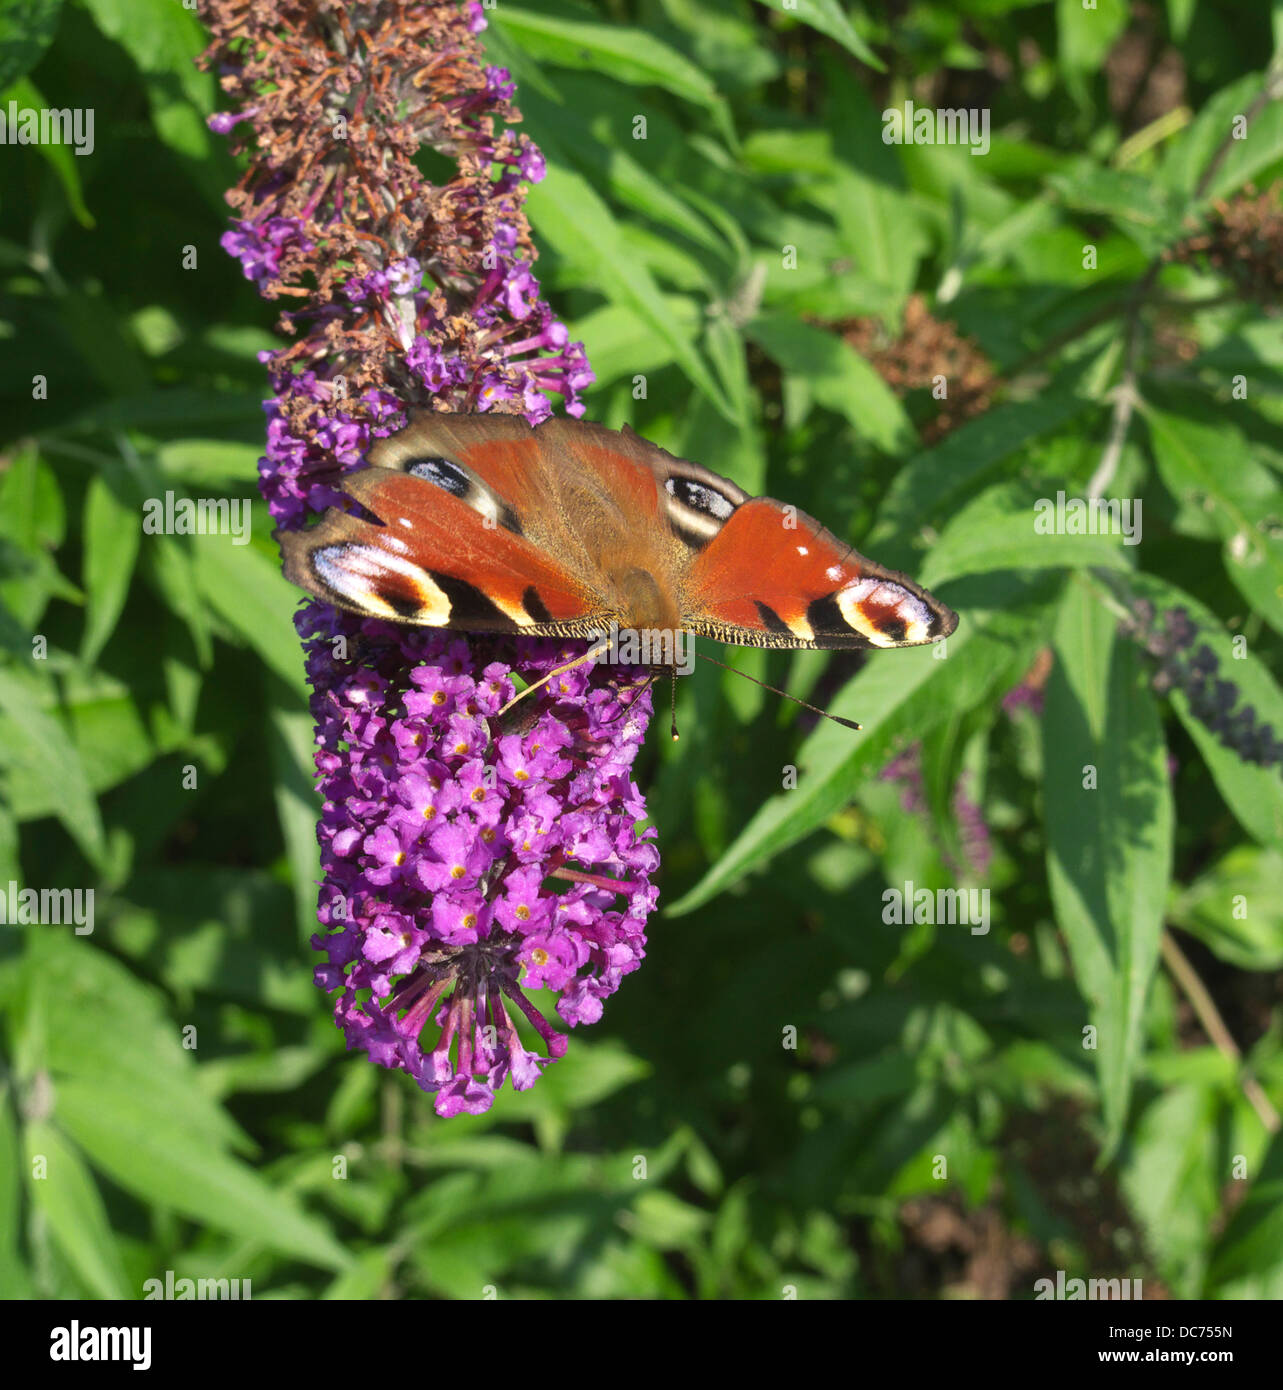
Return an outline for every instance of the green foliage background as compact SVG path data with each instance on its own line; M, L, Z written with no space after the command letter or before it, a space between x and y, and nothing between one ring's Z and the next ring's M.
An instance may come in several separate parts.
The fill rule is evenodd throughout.
M50 926L0 931L0 1294L131 1297L162 1275L250 1278L257 1297L782 1297L1030 1296L1041 1275L1134 1276L1181 1296L1283 1297L1283 1143L1266 1122L1283 1103L1279 969L1283 961L1283 778L1222 748L1179 697L1160 698L1117 617L1138 596L1187 607L1259 718L1281 733L1283 338L1279 321L1211 269L1161 259L1220 199L1283 174L1283 107L1272 101L1213 163L1283 37L1283 6L1188 0L1149 5L920 0L894 5L734 0L500 1L486 38L551 166L529 201L543 284L596 366L589 410L811 512L884 562L916 573L964 616L944 662L912 650L854 665L821 655L735 654L741 669L822 697L867 730L808 729L794 708L706 668L683 687L679 747L654 734L641 768L666 860L648 962L531 1093L502 1092L490 1115L440 1122L411 1082L348 1055L310 978L316 860L308 720L292 608L260 503L251 544L140 534L142 497L253 494L271 314L218 246L234 164L205 126L216 83L191 65L203 32L177 0L0 0L2 101L96 109L96 151L0 147L0 884L97 889L93 936ZM895 334L913 293L975 340L1002 378L989 410L930 446L919 431L937 407L925 391L900 397L825 321L874 314ZM887 885L954 886L964 852L952 799L959 780L989 822L992 850L993 930L883 924ZM1144 544L1033 533L1034 500L1084 492L1101 462L1129 370L1141 395L1107 491L1143 500ZM911 97L923 105L991 107L992 150L883 144L881 111ZM1137 34L1185 88L1150 117L1126 77ZM1047 647L1054 657L1042 716L1000 705ZM909 811L881 768L918 742L926 809ZM1169 929L1202 985L1179 987L1159 955ZM1207 1038L1208 1000L1243 1053ZM1193 348L1163 355L1164 331Z

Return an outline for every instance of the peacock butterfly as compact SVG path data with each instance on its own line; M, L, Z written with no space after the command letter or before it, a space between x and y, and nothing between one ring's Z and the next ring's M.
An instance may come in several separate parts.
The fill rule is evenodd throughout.
M362 615L471 632L597 638L607 629L688 633L730 644L772 648L888 648L933 643L954 632L958 616L912 580L863 557L810 517L771 498L756 497L700 465L671 455L630 430L553 417L534 427L513 415L418 412L404 429L370 447L365 466L341 477L341 489L375 521L333 507L311 528L279 534L287 579L325 600Z

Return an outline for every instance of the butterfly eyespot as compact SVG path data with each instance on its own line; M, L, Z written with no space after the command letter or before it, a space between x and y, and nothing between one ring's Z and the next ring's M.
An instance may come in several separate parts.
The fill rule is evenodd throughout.
M457 497L465 497L472 488L472 479L465 470L448 459L437 457L427 457L411 460L405 468L410 475L424 479Z
M710 486L687 478L670 477L665 480L665 488L669 495L693 510L723 522L730 517L736 506L735 502Z
M835 595L837 606L843 618L852 628L866 636L874 646L892 646L905 643L922 643L930 639L933 615L927 604L908 590L889 580L867 576L847 586Z

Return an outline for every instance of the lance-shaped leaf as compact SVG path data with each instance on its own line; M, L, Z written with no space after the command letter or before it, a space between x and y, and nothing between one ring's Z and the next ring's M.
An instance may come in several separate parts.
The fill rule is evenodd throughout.
M1121 1138L1142 1041L1144 1007L1157 961L1172 858L1173 811L1166 752L1159 715L1137 649L1116 635L1116 620L1077 582L1067 590L1055 637L1056 663L1048 683L1043 724L1048 872L1056 916L1066 939L1080 990L1089 1004L1106 1128L1105 1153L1112 1153Z

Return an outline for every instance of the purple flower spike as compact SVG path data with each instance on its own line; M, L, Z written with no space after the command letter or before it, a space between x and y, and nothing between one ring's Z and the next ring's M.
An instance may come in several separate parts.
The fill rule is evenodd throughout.
M565 1027L590 1022L645 953L645 920L656 903L654 830L636 831L647 810L629 771L650 715L650 697L617 668L576 668L500 716L520 674L528 683L586 649L586 643L476 638L359 619L310 601L296 618L306 645L322 811L317 985L335 995L335 1014L349 1044L380 1065L409 1072L443 1116L486 1111L505 1078L524 1090L567 1048ZM486 27L482 5L370 0L356 7L302 0L205 0L201 11L214 39L206 55L232 108L209 123L252 157L229 201L235 220L221 242L262 296L285 306L278 323L289 344L260 354L271 386L259 487L279 528L293 530L327 507L344 505L341 476L361 465L371 444L403 427L408 408L522 414L533 424L549 416L555 394L572 416L585 412L579 394L595 379L584 352L542 296L524 203L525 185L546 176L545 159L517 124L512 75L486 62L475 36ZM433 187L414 158L426 146L454 162L452 177ZM553 991L560 1024L550 1024L525 991Z
M650 692L633 686L642 673L586 666L527 698L500 721L497 701L511 689L510 668L532 683L567 660L564 643L515 638L511 666L496 661L503 643L359 619L310 603L296 620L305 642L318 744L325 933L313 940L329 959L316 973L321 988L339 991L334 1011L351 1048L362 1048L380 1065L404 1070L432 1094L439 1115L484 1112L506 1077L522 1090L565 1050L565 1036L546 1022L524 991L542 987L560 994L556 1012L569 1027L597 1021L608 998L645 955L645 922L656 901L654 831L635 829L645 807L629 773L651 714ZM403 737L411 703L419 738ZM522 1042L518 1018L534 1035ZM370 715L371 695L377 695L380 714ZM361 659L336 659L344 647Z

